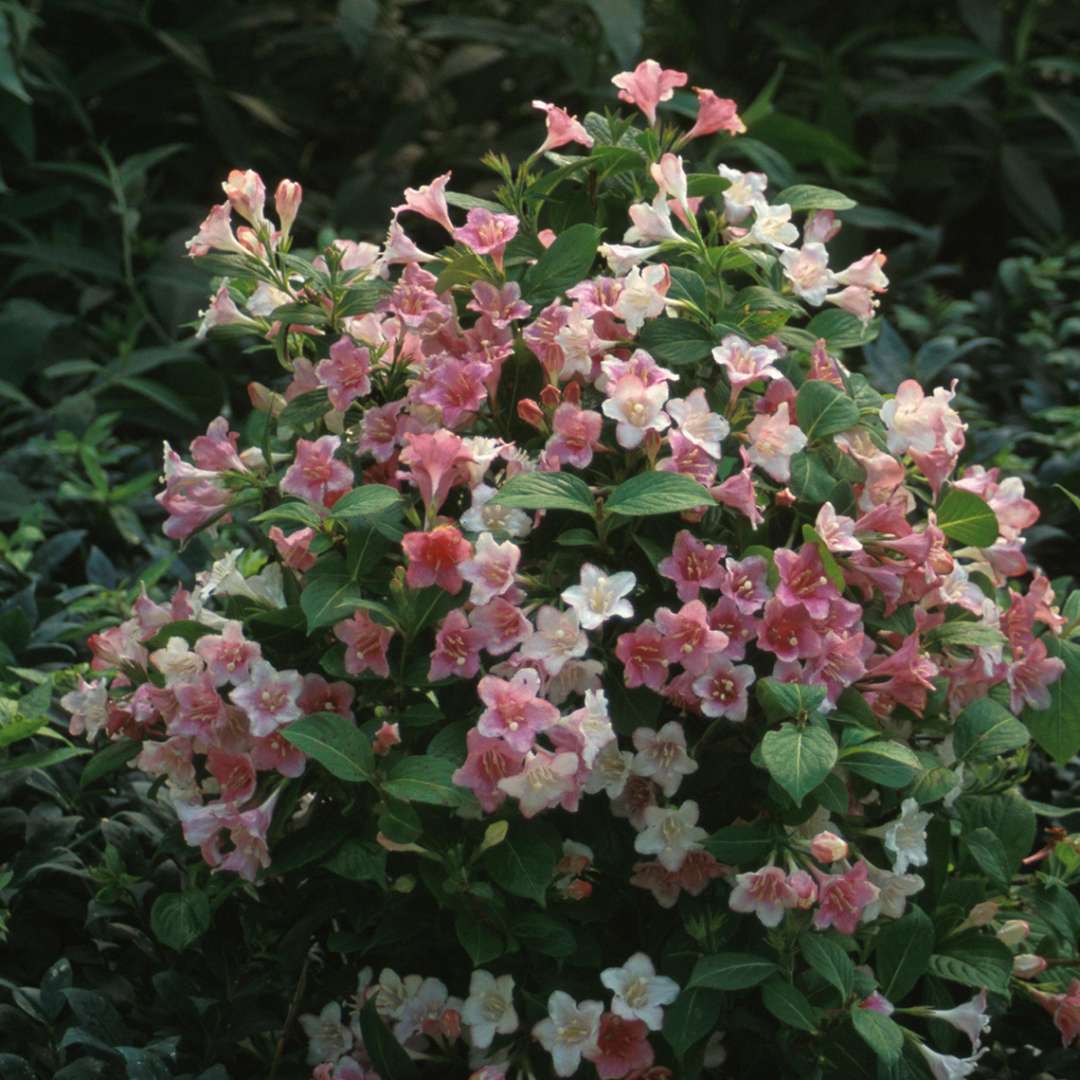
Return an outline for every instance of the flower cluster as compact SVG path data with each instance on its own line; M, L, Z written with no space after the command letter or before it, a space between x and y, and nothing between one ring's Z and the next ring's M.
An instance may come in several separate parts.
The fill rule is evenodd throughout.
M927 391L912 379L884 397L842 359L841 349L870 340L877 301L888 285L880 250L831 269L829 249L851 200L804 184L772 196L764 172L689 170L681 153L694 138L745 131L734 103L700 88L694 127L671 130L658 113L688 78L648 60L612 81L649 126L534 102L547 121L544 142L519 168L489 156L501 183L492 201L453 192L449 172L403 195L382 245L338 239L319 253L293 251L300 185L282 180L271 221L260 176L236 170L188 251L223 277L201 327L262 341L283 366L279 385L251 384L250 450L222 416L190 444L190 463L166 445L162 504L173 539L221 529L235 546L165 605L143 596L129 620L91 640L97 677L65 698L74 731L139 740L138 769L165 779L185 833L210 867L256 881L274 873L273 840L312 830L330 805L354 831L329 865L349 879L412 894L414 869L477 968L462 1002L438 978L363 975L349 1024L336 1003L302 1020L318 1080L369 1080L385 1068L382 1028L415 1060L466 1060L479 1078L527 1075L539 1047L557 1076L660 1077L694 1053L715 1063L739 1048L717 1043L731 991L757 993L780 1022L806 1034L845 1024L859 1052L895 1063L910 1045L936 1076L964 1076L975 1067L987 998L979 999L970 1060L937 1055L896 1006L926 971L964 987L963 947L994 954L997 1005L1026 973L1009 931L978 915L950 922L956 904L1027 904L1016 876L1034 838L1010 792L1032 734L1054 754L1065 735L1039 718L1071 696L1078 612L1025 557L1023 533L1039 516L1018 479L960 461L967 445L952 386ZM637 952L620 966L592 941L608 1009L575 977L563 985L527 968L528 995L514 1004L515 976L485 966L536 941L555 958L579 950L610 889L656 919L682 913L671 961ZM940 861L964 864L979 883L930 920L941 893L923 877ZM897 974L895 937L918 939L923 969ZM1074 1039L1073 1000L1073 988L1053 996L1055 1022ZM931 1017L967 1024L969 1006ZM550 901L561 916L520 911Z

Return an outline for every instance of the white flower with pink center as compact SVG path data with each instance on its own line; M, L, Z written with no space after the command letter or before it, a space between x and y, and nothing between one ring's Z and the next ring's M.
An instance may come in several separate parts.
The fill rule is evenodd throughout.
M532 523L530 515L519 509L491 503L491 499L497 494L497 489L485 484L479 484L471 490L471 508L461 515L461 525L472 532L479 533L484 531L516 538L524 537L531 531Z
M681 783L683 777L697 771L699 764L688 754L685 732L681 724L676 721L670 721L658 730L639 726L633 733L633 743L637 752L634 758L632 768L635 775L645 777L658 784L666 797L672 797Z
M640 445L648 431L664 431L670 424L670 419L663 408L669 394L666 381L649 386L635 375L628 374L620 377L608 386L609 396L602 405L603 414L617 421L616 438L619 445L626 449L633 449Z
M521 553L520 548L510 540L497 544L490 532L483 532L477 540L472 558L462 563L459 568L460 575L472 585L470 599L474 604L483 605L495 597L505 594L513 585Z
M824 244L816 242L807 242L801 249L787 248L780 254L780 262L784 270L784 275L791 284L795 294L814 306L820 306L824 301L827 291L835 284L836 278L828 268L828 254Z
M515 776L504 778L498 781L498 789L517 800L520 812L527 818L556 805L568 794L574 791L576 786L575 777L580 765L578 755L571 752L553 753L539 748L528 752L522 771Z
M260 737L269 735L279 728L299 718L301 714L298 700L303 688L303 681L298 672L291 670L278 672L267 662L261 659L252 663L248 682L234 689L230 696L232 701L244 711L248 717L253 735Z
M795 891L788 882L787 876L781 868L771 865L754 872L738 874L736 878L736 885L729 898L729 907L734 911L746 914L754 914L766 928L776 927L782 921L787 910L798 906L798 898Z
M807 445L807 437L797 425L790 423L788 402L784 401L772 415L758 415L748 427L747 433L751 441L749 456L751 462L761 468L776 481L786 483L790 478L790 459Z
M798 229L790 222L792 211L789 204L770 206L762 198L753 204L755 218L748 236L749 242L765 246L771 246L781 250L794 244L798 238Z
M705 390L699 386L684 399L673 399L667 402L666 410L678 426L683 436L715 459L721 458L721 442L730 433L730 425L724 417L712 411L706 398Z
M671 284L670 271L665 263L633 268L623 280L623 288L614 307L615 314L625 322L629 335L635 335L648 319L654 319L663 312L666 302L666 296Z
M780 354L764 345L751 346L749 342L740 336L732 334L724 337L720 345L711 350L714 361L725 370L731 389L731 403L735 401L744 387L755 382L782 378L782 372L774 365Z
M626 1020L641 1020L650 1030L659 1031L663 1023L663 1006L672 1004L678 996L680 987L672 978L657 975L653 963L646 953L638 952L633 955L620 967L608 968L601 972L600 980L613 994L611 1012Z
M690 851L702 850L702 842L709 835L704 829L698 826L699 808L695 801L688 800L679 807L666 807L650 806L645 809L643 817L644 827L635 839L634 850L643 855L655 855L666 869L673 873L678 872Z
M568 660L583 657L588 649L588 641L583 631L576 611L561 611L549 605L539 608L536 617L536 631L522 644L521 653L523 658L540 662L547 673L556 677Z
M630 572L620 572L609 575L592 564L587 563L582 567L580 584L566 589L562 592L561 597L577 614L581 627L586 630L596 629L609 619L616 617L629 618L633 617L633 607L627 598L636 586L636 576Z
M722 164L717 167L719 175L729 181L729 186L723 193L725 208L725 216L729 224L739 224L749 215L755 204L761 200L767 187L768 181L765 174L756 172L744 172Z

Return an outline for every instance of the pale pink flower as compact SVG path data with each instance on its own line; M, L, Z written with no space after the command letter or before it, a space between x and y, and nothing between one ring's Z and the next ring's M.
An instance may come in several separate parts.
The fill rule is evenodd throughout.
M560 1077L571 1077L578 1071L583 1053L595 1051L599 1034L600 1018L604 1010L602 1004L596 1001L583 1001L579 1004L565 992L556 990L551 994L548 1003L548 1017L534 1025L532 1034L551 1055L555 1073Z
M425 508L432 514L437 513L445 501L452 486L463 481L465 466L472 461L472 456L463 440L451 431L442 429L432 434L404 434L406 445L399 458L410 470L410 478L420 492Z
M792 212L789 204L768 205L762 198L753 203L754 220L748 236L748 242L783 250L796 242L798 238L798 229L790 221Z
M853 867L839 875L828 875L814 869L818 884L818 908L813 919L814 928L820 930L833 926L841 933L850 935L854 933L865 908L876 900L879 894L878 888L867 880L869 866L861 858Z
M464 613L459 607L446 614L437 631L428 676L429 682L450 677L470 679L478 673L480 664L480 651L484 644L484 636L482 632L470 627Z
M251 663L261 659L261 646L256 642L247 641L244 636L242 622L231 620L226 622L220 635L209 634L200 638L195 645L195 652L206 662L208 671L216 686L229 682L240 684L248 679Z
M333 457L341 444L341 439L335 435L325 435L314 441L297 439L295 461L286 472L280 483L280 490L285 494L290 494L330 508L343 495L352 489L354 479L352 469L344 462Z
M869 289L859 286L852 285L845 288L839 292L827 295L825 301L833 304L853 315L866 325L874 316L878 303Z
M567 661L584 656L588 649L588 640L581 627L576 610L562 611L550 605L544 605L536 612L536 631L523 642L521 652L522 658L538 661L549 676L557 676Z
M169 515L161 529L169 539L184 539L215 518L219 518L230 505L231 495L220 483L216 471L199 469L185 462L165 442L163 476L166 489L156 496L156 500Z
M345 645L344 665L347 672L354 675L367 671L384 678L389 676L387 650L394 633L392 629L374 621L364 609L358 609L350 619L336 623L333 628L334 636Z
M409 561L406 577L408 587L417 589L436 585L455 596L461 589L464 581L458 569L460 565L472 555L472 547L458 529L451 525L441 525L428 532L409 532L403 537L402 547Z
M508 796L499 788L499 780L516 775L521 771L524 761L524 754L513 749L504 739L484 736L475 727L467 732L467 756L462 766L456 770L452 777L454 784L472 790L485 813L493 813Z
M635 106L641 110L650 124L655 124L657 105L672 99L675 89L686 85L688 80L686 73L671 69L663 69L655 60L647 59L638 64L632 72L623 72L613 76L611 81L619 90L618 96L620 100Z
M678 807L668 807L648 806L643 813L644 826L635 839L634 849L640 854L656 856L664 867L672 872L678 871L689 853L701 849L703 841L709 834L697 824L699 813L698 803L688 800Z
M197 234L186 242L186 248L190 257L198 257L208 254L213 250L223 251L230 254L248 255L247 249L240 244L233 233L230 222L231 216L231 207L229 201L211 208L206 218L202 223Z
M736 225L743 221L762 198L767 187L768 180L764 173L752 172L744 172L722 164L717 166L718 174L729 182L729 186L723 193L726 220L729 224Z
M785 873L780 867L769 865L757 871L737 874L735 887L731 893L728 901L730 909L739 913L754 914L765 927L772 928L779 925L787 911L798 906L798 899Z
M474 207L467 212L467 224L454 230L452 235L456 241L463 244L478 255L490 254L497 268L502 270L505 248L517 233L519 223L517 217L511 214L493 212L483 207Z
M671 282L669 267L662 263L633 268L623 279L623 288L614 307L614 314L624 320L629 335L636 335L646 321L657 317L663 312Z
M561 107L538 100L532 100L532 106L545 112L547 136L535 154L541 154L549 150L556 149L573 141L590 149L593 145L594 141L580 122Z
M134 762L134 767L148 775L166 777L171 787L184 791L194 788L196 774L192 757L192 740L185 737L172 737L162 741L146 740Z
M591 410L581 409L578 405L564 401L556 409L552 419L553 434L546 443L546 451L563 463L579 468L585 468L592 462L593 448L600 440L603 421L601 414Z
M239 325L248 327L254 330L260 328L260 324L243 313L232 300L227 279L224 279L218 288L208 309L200 312L201 321L195 336L197 340L204 340L209 331L218 327Z
M635 729L631 738L636 751L632 767L635 774L650 779L660 787L666 797L673 797L684 777L697 771L699 764L688 754L685 732L681 724L676 721L670 721L658 730L642 727Z
M828 268L828 254L823 244L814 242L806 242L801 249L787 248L781 252L780 262L784 270L784 275L791 284L795 294L813 306L819 306L824 302L826 293L836 281L836 277Z
M221 185L233 209L256 229L265 224L264 210L266 194L265 185L258 173L251 169L243 171L234 169L229 172L227 180Z
M827 243L837 235L842 229L842 222L837 219L834 210L817 210L808 214L803 230L804 242L812 242Z
M807 437L798 426L789 422L789 405L784 401L772 415L759 414L746 429L750 440L749 457L751 462L761 468L774 480L785 483L790 479L790 459L807 445Z
M503 328L509 326L511 322L528 318L532 310L531 305L521 299L520 285L516 282L509 282L500 287L479 279L471 285L472 298L466 305L467 309L477 312L488 317L495 328Z
M681 156L668 152L661 156L660 160L650 165L650 174L665 199L674 200L688 215L689 211L687 199L687 179Z
M506 777L497 782L499 789L517 800L519 809L524 817L531 818L541 811L553 807L574 791L577 785L575 779L580 763L577 754L570 752L552 753L542 749L533 749L526 754L522 771L516 775Z
M445 191L452 174L448 172L435 178L432 182L417 189L406 188L404 192L405 203L393 208L395 218L403 211L412 210L443 226L449 233L453 233L455 228L449 216L449 209L446 199Z
M355 344L349 336L343 334L330 348L328 358L320 361L315 370L321 384L327 388L329 400L334 409L344 412L353 400L369 395L371 388L369 375L370 367L370 354L367 348Z
M853 263L843 270L835 274L835 280L846 286L857 286L875 292L883 292L888 288L889 282L882 269L886 261L886 256L878 249Z
M678 426L683 436L715 459L721 458L721 444L730 432L730 425L724 417L710 410L704 388L697 387L684 399L670 399L666 405L666 410Z
M729 477L720 484L710 489L710 493L717 502L735 509L746 517L755 529L764 521L764 516L757 504L756 490L753 477L753 466L746 448L740 445L739 451L743 464L743 468Z
M281 775L291 778L299 777L305 771L306 755L299 749L282 736L279 730L268 736L252 740L250 754L255 767L261 771L276 771Z
M1057 657L1050 657L1043 639L1033 638L1025 644L1014 643L1012 647L1012 660L1007 667L1006 678L1010 691L1010 709L1018 714L1026 705L1038 710L1049 709L1051 702L1050 687L1061 678L1065 670L1065 662Z
M658 572L674 582L679 599L685 602L696 599L701 589L720 589L724 580L721 561L726 554L726 547L699 540L687 530L681 530L676 536L671 555L664 558L658 565Z
M630 270L651 258L661 249L659 245L640 247L624 244L601 244L598 249L599 254L606 260L611 271L620 277L626 275Z
M299 718L301 714L298 701L303 685L302 677L294 670L277 671L266 661L259 659L251 664L248 681L231 692L230 699L244 711L249 720L252 734L258 737L269 735L277 729Z
M811 852L815 859L826 864L836 862L847 857L848 853L848 844L840 837L830 831L825 830L815 835L811 841Z
M645 243L650 245L683 240L671 222L671 209L661 191L651 203L634 203L628 209L628 214L633 224L624 232L623 240L625 245ZM641 260L634 260L630 270L637 268Z
M310 544L317 534L312 527L303 527L286 535L279 526L271 526L268 537L275 547L284 565L301 573L310 569L316 562L316 556L309 551Z
M972 1075L978 1067L978 1059L986 1053L989 1048L985 1048L969 1058L962 1059L951 1055L944 1055L937 1052L921 1041L916 1039L916 1046L922 1054L929 1068L934 1080L961 1080Z
M744 134L747 127L738 115L736 102L731 99L720 98L710 89L694 87L699 100L698 112L694 125L683 137L683 142L687 142L695 138L710 135L720 131L725 131L732 135Z
M461 564L458 571L471 586L470 599L474 604L483 605L495 597L505 594L513 585L521 553L520 548L509 539L497 544L490 532L484 532L478 537L472 557Z
M303 191L300 184L287 179L282 179L277 186L275 193L275 210L278 217L280 230L283 237L288 236L295 221L302 199Z
M947 1010L935 1009L927 1013L928 1018L946 1022L967 1036L971 1042L973 1053L980 1048L982 1034L990 1031L991 1016L987 1013L987 991L983 988L978 994L962 1005Z
M498 596L481 606L474 608L470 616L470 624L482 635L482 648L494 655L505 654L526 640L533 632L533 628L519 607L502 596Z
M815 521L815 530L831 552L838 554L849 554L862 550L863 545L855 536L855 521L851 518L837 513L831 502L826 502L821 507Z
M723 656L714 654L709 659L708 669L693 682L693 690L700 700L702 713L710 717L724 717L737 723L745 720L748 708L748 688L757 678L751 665L735 665Z
M610 394L603 403L602 410L605 415L617 421L616 438L619 445L626 449L633 449L640 445L647 431L664 431L671 422L663 408L668 396L667 383L663 382L648 386L636 375L624 375L616 380L609 388Z
M720 345L712 350L713 359L726 373L731 389L730 401L733 405L743 388L752 383L766 380L783 378L782 372L774 365L780 354L765 345L751 346L749 342L737 335L724 336Z
M437 256L423 251L410 239L395 216L390 224L380 262L385 277L386 268L393 265L421 263L435 261ZM447 230L452 232L452 222ZM398 210L407 209L400 206Z
M486 708L477 721L477 729L482 735L502 738L517 751L523 753L532 748L536 735L555 724L559 718L558 709L539 697L540 677L534 669L522 668L509 681L489 675L481 679L477 688L478 695Z
M106 726L108 697L106 682L102 679L87 683L80 674L77 689L70 691L60 699L60 706L71 714L69 733L74 736L84 736L90 742Z

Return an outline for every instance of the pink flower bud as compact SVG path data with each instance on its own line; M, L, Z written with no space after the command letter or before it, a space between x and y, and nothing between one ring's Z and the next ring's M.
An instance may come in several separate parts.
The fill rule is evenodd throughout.
M846 858L848 854L848 844L840 837L829 831L823 831L815 836L811 842L811 851L815 859L823 863L830 863Z
M545 249L551 246L554 242L556 238L556 234L551 228L546 228L538 231L537 238Z
M517 415L522 421L539 430L543 431L545 426L545 420L543 412L538 403L532 399L520 399L517 405Z
M286 402L283 396L271 390L263 384L254 381L249 383L247 389L250 402L256 411L269 413L276 416L284 409Z
M774 497L774 501L777 506L785 508L794 505L796 501L796 496L791 492L789 488L785 487L776 492Z
M810 874L803 870L799 870L790 874L787 879L787 885L793 892L796 898L795 907L806 910L813 906L817 898L817 886Z
M281 179L275 193L275 206L282 234L288 235L295 220L302 200L303 191L300 184L287 179Z
M982 927L987 925L994 919L999 909L999 905L994 901L985 901L974 906L969 913L967 921L968 925L974 927Z
M1030 925L1024 920L1015 919L1006 921L996 935L998 940L1010 947L1016 947L1030 935Z
M392 747L401 743L399 724L384 722L376 732L373 741L373 750L376 755L383 756L387 754Z
M243 218L256 228L262 225L264 221L263 211L266 193L264 183L258 173L251 169L243 171L232 169L222 187L233 209Z
M548 384L543 387L540 393L540 400L545 409L554 409L560 404L561 398L561 393L558 387L554 385Z
M576 381L571 381L563 388L562 393L563 401L568 402L574 406L580 405L581 399L581 385Z
M1013 958L1013 975L1022 979L1033 979L1047 969L1047 961L1040 956L1033 954L1019 954Z

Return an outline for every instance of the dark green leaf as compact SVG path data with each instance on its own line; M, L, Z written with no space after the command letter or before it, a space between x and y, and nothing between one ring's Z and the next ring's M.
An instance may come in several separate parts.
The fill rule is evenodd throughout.
M570 287L586 277L593 264L600 236L602 231L591 224L579 223L565 230L526 273L522 282L522 295L532 305L546 305Z
M984 500L971 492L954 487L942 500L937 510L937 524L948 537L964 545L983 548L991 546L998 537L998 522L995 513Z
M826 726L812 723L799 727L791 723L784 723L780 729L766 732L761 744L762 757L771 776L792 798L797 806L801 806L803 799L823 781L837 761L837 747Z
M181 893L164 893L156 899L151 910L151 926L156 937L164 944L178 951L182 951L195 942L210 927L210 905L204 892L197 890L191 890Z
M543 907L546 902L546 892L554 877L556 864L560 856L560 846L555 843L557 836L551 826L541 822L529 821L514 821L504 841L484 854L484 859L493 882L512 895L534 900Z
M920 769L920 763L912 750L903 744L889 740L874 740L843 749L839 761L853 772L883 786L894 788L903 788L912 781Z
M929 969L938 977L977 989L986 989L994 993L1008 994L1012 968L1012 954L1008 947L991 935L975 931L963 934L945 942L939 952L930 957Z
M354 723L337 713L323 712L303 717L284 728L280 732L283 737L320 763L334 776L345 781L358 782L371 780L374 770L374 757L370 739L357 729Z
M702 1040L716 1028L724 1002L724 993L707 989L689 988L683 990L673 1004L665 1012L663 1024L663 1035L680 1061L694 1045Z
M762 998L766 1009L786 1025L810 1033L816 1033L819 1016L819 1012L796 987L777 976L766 983L762 990Z
M859 422L860 415L858 406L850 397L831 383L820 379L810 379L803 383L796 396L796 412L799 426L810 441L850 429Z
M331 516L334 520L348 521L361 517L377 514L401 502L401 495L394 489L388 486L379 484L364 484L343 495L332 507Z
M695 965L687 987L720 990L738 990L758 985L777 971L777 964L765 957L748 953L721 953L701 958Z
M347 880L360 882L371 881L381 886L385 886L386 876L386 852L375 843L354 837L346 839L324 864L330 871Z
M721 862L733 865L758 865L764 862L774 848L783 838L767 825L753 824L744 826L736 825L723 827L715 831L704 843L705 848Z
M788 204L794 212L813 210L847 210L857 205L855 201L835 190L806 184L799 184L784 189L770 199L775 204Z
M455 931L459 942L468 954L474 966L482 966L500 957L506 950L505 940L499 929L479 914L460 912L455 916Z
M800 946L804 960L816 972L839 992L842 1002L846 1002L853 990L854 980L854 964L849 954L835 937L821 932L807 930L800 937Z
M382 1080L419 1080L419 1070L409 1055L395 1038L376 1010L376 1000L373 996L363 1007L358 1017L365 1050Z
M883 996L895 1004L899 1004L927 971L934 946L934 929L929 917L921 908L912 906L901 919L884 923L877 936L875 969Z
M605 508L609 513L627 516L650 516L682 511L713 504L714 500L708 490L690 477L677 473L655 471L638 474L620 484L606 499Z
M1060 764L1064 764L1080 750L1080 644L1061 640L1046 634L1042 639L1050 656L1061 658L1065 665L1063 676L1050 686L1050 704L1046 710L1037 710L1029 706L1022 712L1022 718L1035 741Z
M890 1065L898 1062L903 1049L904 1037L902 1028L890 1018L873 1009L863 1008L856 1004L851 1007L850 1014L854 1028L879 1059Z
M709 355L714 344L713 336L710 330L695 322L682 318L659 317L646 322L638 334L638 344L660 363L673 366L689 365L701 360Z
M451 778L456 768L453 762L443 757L428 755L405 757L393 768L383 786L385 790L395 797L407 801L456 808L466 802L467 791L455 785Z
M122 738L111 743L92 757L85 765L80 776L80 786L84 787L92 782L121 768L139 753L142 745L138 740Z
M765 677L756 683L755 694L771 723L786 719L805 718L816 712L823 702L827 692L825 687L783 682L771 677Z
M532 472L515 476L505 483L491 500L494 504L523 509L565 509L587 514L591 516L595 514L595 501L586 484L578 477L569 473Z
M957 718L954 731L954 751L957 761L990 759L1027 746L1030 738L1027 728L1005 708L992 699L983 698L966 707Z

